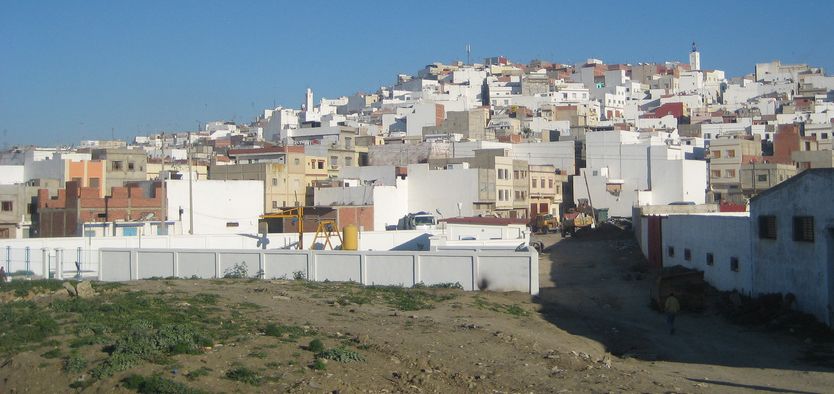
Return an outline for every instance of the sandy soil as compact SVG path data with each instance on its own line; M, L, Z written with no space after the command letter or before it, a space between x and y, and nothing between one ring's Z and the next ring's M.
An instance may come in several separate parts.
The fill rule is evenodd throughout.
M247 334L215 346L198 355L176 355L172 363L161 365L148 363L92 384L85 392L128 392L120 382L128 373L155 374L210 392L625 392L832 392L834 373L829 369L802 363L800 355L810 344L799 338L782 333L733 325L709 309L702 314L684 314L679 318L677 335L667 333L663 316L648 307L649 278L636 279L632 267L643 259L627 235L601 236L581 235L563 240L557 235L541 236L550 248L540 259L541 295L533 300L528 294L476 293L450 289L426 290L454 297L435 303L432 309L404 311L375 300L359 304L340 302L340 294L356 287L351 285L327 284L312 286L296 281L211 281L169 280L134 282L117 291L143 290L158 297L191 296L200 293L220 294L219 308L235 308L252 329ZM70 384L84 375L63 373L61 359L45 359L43 347L0 359L0 392L68 392ZM329 361L323 371L310 368L315 356L304 348L313 337L322 339L326 347L345 346L360 353L366 361L346 363ZM318 333L292 342L264 335L258 328L269 322L296 325ZM259 387L227 379L224 373L237 364L258 371L265 379ZM94 363L108 356L99 345L83 348L84 356ZM186 374L201 368L209 370L205 376L188 381Z

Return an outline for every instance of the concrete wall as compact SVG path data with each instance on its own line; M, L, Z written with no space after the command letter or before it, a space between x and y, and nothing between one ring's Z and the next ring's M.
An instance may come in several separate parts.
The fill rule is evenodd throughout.
M735 290L748 295L752 294L754 266L750 248L750 217L746 214L705 214L701 215L670 215L662 220L663 267L679 265L703 271L705 280L713 286L722 291L730 291ZM731 258L738 258L738 271L731 270ZM707 253L713 254L713 265L707 264ZM690 260L686 259L686 249L690 250ZM674 255L670 256L669 247L674 247Z
M67 276L75 275L77 270L76 262L84 275L96 274L98 267L98 250L102 248L159 248L204 249L218 248L259 250L262 246L259 237L254 234L138 236L39 238L0 240L0 265L5 266L7 272L26 270L33 271L35 275L42 275L48 271L55 273L59 270L65 272ZM405 231L360 231L359 246L360 250L429 250L429 238L434 232L441 234L441 230L424 231L409 230ZM269 234L267 249L295 248L298 242L298 235L289 233ZM314 233L304 233L304 248L310 248L314 240ZM332 237L331 242L335 246L341 245L337 237ZM49 268L43 269L44 260L49 264Z
M259 272L264 279L293 278L295 272L301 271L308 280L319 281L356 282L367 285L387 285L411 287L418 283L429 285L443 283L460 283L465 290L520 291L538 295L538 254L534 251L522 252L488 251L399 252L391 251L384 252L300 251L266 251L225 249L217 250L159 249L107 249L100 250L99 281L121 281L174 276L181 277L220 278L235 264L245 264L248 275L255 277Z

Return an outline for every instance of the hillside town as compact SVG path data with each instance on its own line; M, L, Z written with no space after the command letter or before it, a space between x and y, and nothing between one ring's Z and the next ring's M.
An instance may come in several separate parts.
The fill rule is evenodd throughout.
M695 42L681 47L681 60L616 65L592 58L571 65L536 59L524 64L504 56L426 65L414 73L397 74L390 85L333 98L317 97L315 85L297 94L298 102L264 109L246 122L222 120L199 122L193 130L150 130L131 139L83 140L64 146L11 146L0 150L0 305L12 316L0 335L0 351L19 357L0 366L0 374L16 391L28 386L34 358L20 358L21 348L56 335L77 336L61 365L67 376L34 384L34 391L130 388L123 375L157 359L145 358L117 368L112 360L129 340L118 340L103 353L94 348L118 336L159 332L180 315L210 333L206 343L175 344L160 353L169 365L149 376L192 384L199 380L177 370L213 372L219 380L197 384L225 392L269 384L272 391L319 392L324 387L372 387L371 391L510 391L553 392L555 378L577 391L691 392L766 390L803 393L829 385L834 358L834 210L834 77L812 64L753 63L748 74L734 76L702 65L702 54ZM56 320L83 310L87 320L118 312L119 319L158 319L130 332L122 322L88 322L32 340L13 331L40 327L16 309L25 307ZM255 384L234 377L242 355L270 360L270 370L280 372ZM273 362L269 351L288 359L323 343L295 344L300 338L318 335L339 347L319 350L310 366ZM109 300L77 308L63 304L65 297ZM380 356L372 368L341 366L350 362L366 362L360 352ZM166 299L133 306L121 303L150 295ZM175 354L207 355L198 367L193 357L170 360ZM771 339L787 349L806 349L802 358L770 344ZM52 294L33 290L50 282L58 283ZM218 298L236 310L224 318ZM72 357L80 357L85 364L69 373ZM733 328L746 318L755 330ZM373 336L402 337L400 345ZM2 290L8 281L26 291Z
M536 60L522 65L500 55L479 63L432 63L372 92L316 100L313 88L306 89L299 104L269 108L245 125L221 120L203 123L193 131L160 131L128 140L85 140L69 147L16 146L0 153L0 240L66 237L85 239L176 235L302 233L327 219L339 229L350 225L365 233L438 227L442 223L513 223L534 231L562 230L562 236L607 221L629 222L649 263L658 267L677 265L701 270L712 287L752 295L777 292L796 295L796 307L829 325L834 323L834 282L830 204L834 179L834 79L820 68L805 64L759 63L745 76L728 76L721 70L703 68L697 46L693 42L686 62L607 64L596 58L572 65Z

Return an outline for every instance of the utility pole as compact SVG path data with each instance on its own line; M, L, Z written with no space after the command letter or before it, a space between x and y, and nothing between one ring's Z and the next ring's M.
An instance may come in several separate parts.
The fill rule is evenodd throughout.
M751 160L752 168L752 174L753 192L754 197L757 193L756 173L756 164L755 160Z
M191 150L192 146L191 139L191 133L188 133L187 150L187 157L189 176L189 234L194 235L194 225L193 202L193 174L192 169Z

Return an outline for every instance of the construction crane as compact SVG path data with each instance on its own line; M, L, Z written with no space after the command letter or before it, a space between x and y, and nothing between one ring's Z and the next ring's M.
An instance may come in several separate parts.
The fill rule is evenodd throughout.
M297 223L298 233L298 248L299 250L304 248L303 235L304 237L304 207L295 207L279 210L281 211L261 215L261 219L291 219ZM342 240L336 221L331 219L319 219L314 239L311 245L311 249L315 247L316 242L321 238L323 241L323 248L329 247L334 250L329 238L334 235L338 237L341 244Z
M292 219L296 221L298 230L298 245L297 249L303 249L303 217L304 207L296 207L294 208L288 208L281 210L277 212L269 213L260 216L263 219Z

